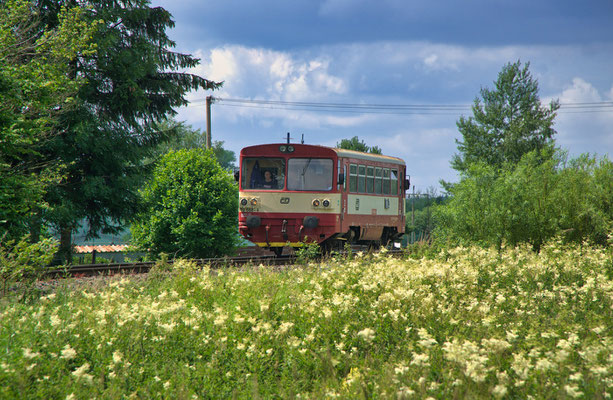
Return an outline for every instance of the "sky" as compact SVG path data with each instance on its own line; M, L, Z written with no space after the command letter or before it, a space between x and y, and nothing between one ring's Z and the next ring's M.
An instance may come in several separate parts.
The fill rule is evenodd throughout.
M472 116L470 106L483 88L491 89L504 65L515 62L530 63L530 73L538 81L540 98L544 105L555 99L562 104L555 121L556 143L573 157L583 153L613 156L613 0L587 0L582 2L562 0L258 0L152 0L152 6L162 6L173 15L175 27L167 32L176 43L175 51L192 54L201 60L199 66L187 71L224 84L220 90L191 92L189 106L179 109L176 119L206 131L205 96L212 95L215 99L211 108L212 140L224 141L224 148L239 154L241 148L256 144L284 142L288 131L293 141L321 145L334 146L343 139L357 136L369 146L379 146L384 154L403 158L417 192L441 191L439 180L458 181L458 176L449 163L461 137L455 124L461 116Z

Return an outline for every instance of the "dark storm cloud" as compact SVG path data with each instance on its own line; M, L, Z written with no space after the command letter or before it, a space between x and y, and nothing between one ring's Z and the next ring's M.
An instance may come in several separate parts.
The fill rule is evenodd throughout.
M468 45L571 44L591 42L604 42L613 40L613 0L584 1L484 0L451 1L361 0L329 0L325 1L303 0L248 0L178 1L160 0L152 2L167 7L182 24L176 28L183 38L191 43L207 41L212 44L227 43L240 43L247 46L258 47L262 46L282 49L339 43L396 40L429 41Z

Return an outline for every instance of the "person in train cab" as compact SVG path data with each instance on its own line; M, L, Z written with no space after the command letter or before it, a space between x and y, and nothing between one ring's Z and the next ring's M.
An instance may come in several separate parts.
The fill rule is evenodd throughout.
M277 187L276 181L274 180L271 172L267 170L264 173L264 179L262 183L261 187L265 189L276 189Z

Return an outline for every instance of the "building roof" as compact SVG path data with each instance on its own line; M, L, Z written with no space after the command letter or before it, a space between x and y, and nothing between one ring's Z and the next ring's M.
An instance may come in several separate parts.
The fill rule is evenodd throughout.
M75 246L74 251L76 254L91 253L95 250L98 253L112 253L125 251L129 247L126 245L82 245L80 246Z

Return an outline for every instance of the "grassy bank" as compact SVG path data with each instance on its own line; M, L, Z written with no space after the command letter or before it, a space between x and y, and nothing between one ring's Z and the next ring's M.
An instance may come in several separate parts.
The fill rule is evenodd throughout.
M6 297L0 303L0 398L211 398L531 398L610 398L613 392L613 257L610 250L565 248L556 243L535 254L524 248L500 253L474 248L457 248L426 258L398 260L383 255L357 257L278 272L256 267L246 271L227 270L216 273L194 269L186 262L173 277L155 272L145 280L116 279L97 288L76 290L66 285L28 304L19 304Z

